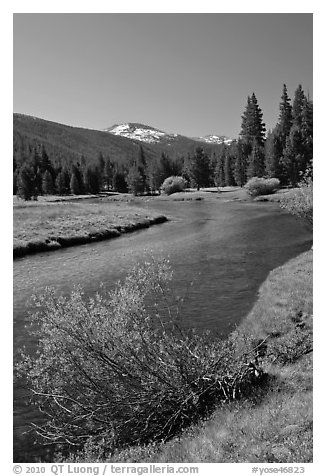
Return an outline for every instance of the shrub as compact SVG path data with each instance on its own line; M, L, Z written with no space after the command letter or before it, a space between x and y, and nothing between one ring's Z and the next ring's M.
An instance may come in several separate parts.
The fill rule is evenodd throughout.
M311 177L309 177L299 184L299 188L290 192L284 197L282 199L280 203L281 207L286 210L290 213L296 216L305 220L312 225L313 223L313 182Z
M280 187L280 182L278 178L273 178L267 179L258 177L254 177L249 180L245 186L249 195L255 197L261 195L267 195L275 193Z
M93 299L86 299L80 288L75 288L70 297L61 297L49 288L41 297L33 299L37 310L32 316L34 332L39 338L39 351L33 356L23 355L22 363L18 367L20 374L26 377L35 400L46 416L45 423L35 426L38 434L48 442L62 445L68 449L74 444L76 449L81 448L90 440L96 445L104 441L107 452L129 445L167 439L208 413L218 401L223 402L234 399L249 392L262 377L262 373L250 360L250 351L237 353L236 342L231 339L223 341L212 339L209 334L198 335L195 331L181 329L173 319L169 319L168 298L168 283L171 277L171 271L166 260L147 262L143 267L133 269L123 284L119 284L114 291L108 292L103 288Z
M165 194L170 195L177 192L181 192L185 189L186 185L186 183L182 176L172 176L165 179L161 187L161 189Z

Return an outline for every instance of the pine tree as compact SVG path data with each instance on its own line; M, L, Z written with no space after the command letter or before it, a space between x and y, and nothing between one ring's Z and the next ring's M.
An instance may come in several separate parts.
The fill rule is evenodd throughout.
M41 156L37 148L33 147L31 153L29 162L33 170L35 177L35 182L36 194L41 196L42 192L42 181L41 160Z
M52 195L54 192L54 188L53 179L51 174L49 170L46 170L44 173L42 181L42 190L43 194L48 195Z
M282 159L282 163L287 181L288 184L289 182L292 186L296 186L300 179L300 171L303 171L304 155L304 150L302 136L300 128L296 125L293 125L291 129L290 133L286 141L286 146L284 150Z
M233 145L230 146L235 149L234 153L235 157L234 170L234 178L237 185L241 187L244 186L247 180L247 163L248 161L246 147L242 140L240 140Z
M162 175L163 177L162 184L165 179L173 175L177 175L174 170L172 161L168 155L166 153L162 152L160 160L160 166L162 170Z
M98 180L100 184L100 189L104 187L105 183L105 160L103 155L101 151L98 156L96 167L98 172Z
M73 164L72 166L72 170L70 183L70 187L71 193L73 193L77 195L83 194L85 191L84 187L84 183L82 171L80 166ZM78 184L77 188L74 184L74 190L78 190L78 192L72 192L71 187L71 183L73 174L75 177L73 181L75 182L75 178L77 180Z
M133 165L129 170L126 179L128 187L128 191L136 196L142 194L144 191L144 187L143 178L141 174L140 173L139 168L135 165Z
M126 180L126 175L124 171L120 168L117 166L115 166L113 172L113 190L114 190L121 193L126 193L128 190L128 188Z
M17 180L17 195L25 200L37 199L38 194L37 181L33 166L31 163L25 162L20 168Z
M286 139L290 132L293 122L292 107L290 103L290 98L288 97L286 85L284 83L283 88L283 92L281 98L280 111L277 130L279 138L282 142L283 149L286 143Z
M218 187L224 187L225 185L224 166L226 154L226 150L225 145L224 147L220 149L216 155L214 152L215 166L214 175L215 181L215 185Z
M113 165L111 161L109 156L107 156L105 163L105 169L104 171L106 186L109 191L112 187L113 175Z
M154 191L160 190L160 188L165 178L163 169L160 158L156 158L149 163L147 172L148 174L148 181L151 192L156 192Z
M298 87L296 90L294 96L292 112L293 110L293 125L298 126L296 127L301 128L303 116L303 112L305 100L305 95L301 85L300 83Z
M265 139L265 133L266 129L262 119L263 117L262 111L258 104L257 98L253 92L252 96L247 98L247 104L246 109L242 117L242 124L241 129L240 136L243 142L248 148L245 152L249 155L252 149L255 140L258 145L263 146Z
M225 156L224 165L225 185L228 186L233 186L235 183L233 173L233 158L227 149Z
M263 177L265 171L264 158L264 154L262 146L255 140L252 147L252 151L249 157L247 172L247 179L249 179L253 177Z
M139 147L138 155L135 164L141 177L142 181L142 189L143 187L142 193L146 192L149 188L148 184L147 169L147 165L144 150L141 144Z
M283 144L283 139L278 126L276 126L273 131L269 131L265 144L265 159L266 173L269 178L279 178L282 184L285 182L283 169L282 166Z
M73 171L71 176L70 185L70 192L75 195L79 195L80 193L80 188L79 181L77 177L75 172Z
M65 195L69 193L70 189L70 178L69 174L67 170L63 169L62 171L61 169L57 175L55 183L57 193L60 195Z
M202 147L197 147L194 155L190 159L189 168L189 172L192 182L196 186L198 191L202 186L207 186L209 182L209 172L210 174L209 158Z
M305 98L304 101L302 113L302 119L301 130L303 143L304 153L304 161L301 165L302 172L304 172L313 158L313 103L307 98Z
M94 194L98 194L100 191L101 186L100 179L100 175L98 167L87 166L85 171L84 174L84 191L87 193Z

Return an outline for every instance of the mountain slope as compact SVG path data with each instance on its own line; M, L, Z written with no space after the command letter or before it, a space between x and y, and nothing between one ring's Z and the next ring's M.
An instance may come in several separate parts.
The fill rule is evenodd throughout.
M108 155L117 162L124 162L138 152L139 145L133 141L125 138L107 134L106 132L81 128L73 127L25 115L19 114L14 114L13 123L14 145L14 153L22 155L28 152L28 148L44 144L48 154L52 160L56 161L61 160L65 162L75 161L80 159L83 154L87 161L91 162L97 159L99 152Z
M145 125L138 123L127 123L123 124L117 124L104 130L116 136L125 137L136 140L148 143L158 143L164 140L173 141L177 136L177 134L168 134L158 129Z
M30 155L33 148L43 144L51 160L55 163L69 163L79 161L83 155L87 162L94 162L101 151L104 156L109 156L113 162L124 164L137 155L141 143L148 160L160 156L163 151L173 158L191 154L201 144L209 154L218 149L221 144L201 142L178 134L169 134L152 127L136 123L132 123L116 125L102 131L69 126L26 115L15 113L13 118L14 156L17 162L21 162Z

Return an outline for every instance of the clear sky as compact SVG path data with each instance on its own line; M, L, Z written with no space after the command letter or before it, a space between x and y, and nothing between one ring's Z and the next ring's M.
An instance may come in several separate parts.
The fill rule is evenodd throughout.
M287 84L290 98L300 82L312 99L313 91L313 15L305 13L238 13L202 13L66 14L30 14L16 13L14 17L14 112L19 112L66 124L88 128L101 129L120 122L141 122L166 131L192 136L197 136L215 133L238 137L248 94L255 91L267 128L273 127L277 120L283 83Z

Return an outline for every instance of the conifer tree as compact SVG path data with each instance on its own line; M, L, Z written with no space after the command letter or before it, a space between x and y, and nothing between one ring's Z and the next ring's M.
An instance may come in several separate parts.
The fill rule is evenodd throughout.
M151 192L156 192L154 191L160 190L160 187L165 179L163 167L160 158L156 158L149 163L147 171L148 177L149 189L150 187Z
M305 95L301 85L300 83L298 87L296 90L294 95L293 106L292 111L293 109L293 125L298 126L296 127L301 128L303 116L303 111L305 100Z
M302 113L302 118L301 131L303 143L304 153L304 162L301 166L304 172L313 158L313 103L307 98L305 98L304 101Z
M286 146L283 152L282 163L287 181L288 184L289 182L292 186L296 186L300 179L300 171L304 171L303 167L305 162L304 154L304 150L301 131L297 125L293 125L291 129L290 133L286 141Z
M29 162L25 162L20 168L17 180L17 195L25 200L37 199L38 192L36 176L33 165Z
M100 173L98 167L87 166L85 171L84 174L84 191L87 193L94 194L98 194L100 191L101 186L100 179Z
M264 153L261 145L255 140L252 147L252 151L249 157L248 164L247 175L247 179L249 179L253 177L263 177L265 171L264 160Z
M113 176L113 165L111 161L109 156L108 155L105 161L105 167L104 172L106 185L108 190L109 190L112 188Z
M290 132L293 122L292 108L288 94L286 85L284 83L283 88L283 92L281 97L280 110L277 131L280 139L282 143L283 148L285 147L286 139Z
M42 190L43 194L48 195L52 195L54 192L54 185L52 175L49 170L45 170L42 181Z
M71 176L70 185L70 190L71 194L78 195L80 194L80 186L79 181L76 175L75 171L73 171Z
M80 166L73 164L72 167L72 171L70 183L70 187L71 193L78 194L83 194L85 190L84 189L84 182L81 168L80 167ZM71 187L72 175L76 176L75 177L73 181L74 182L75 182L75 178L76 179L78 183L78 187L77 188L74 183L74 187L74 190L78 190L78 192L72 192Z
M241 138L246 147L245 152L248 156L251 152L254 141L261 146L264 144L265 138L265 133L266 129L262 119L263 117L262 111L258 104L258 102L255 93L252 93L252 96L247 98L247 104L246 109L242 117L242 123L240 135Z
M42 181L41 160L41 156L37 147L33 147L30 155L30 159L29 161L30 165L33 169L34 174L35 178L35 191L37 195L41 195L42 193Z
M225 185L224 167L226 154L226 150L225 145L224 147L220 149L216 155L214 151L215 165L214 175L215 181L215 185L218 187L224 187Z
M113 175L113 190L114 190L121 193L126 193L128 190L128 188L126 180L126 176L125 171L120 168L120 167L116 165L114 166Z
M167 178L173 175L178 175L174 173L173 166L172 162L170 158L167 153L162 152L160 160L160 167L162 170L162 175L163 177L162 184L166 177Z
M189 172L191 179L198 190L203 186L207 186L209 183L209 177L210 169L209 158L202 147L197 147L194 155L190 159L189 168Z
M142 194L144 191L144 187L143 178L140 172L138 167L134 164L129 170L126 179L128 187L128 191L136 196Z
M58 172L55 183L57 193L60 195L65 195L69 193L70 191L70 177L69 173L67 169L63 169Z
M142 179L142 186L143 190L142 193L143 193L148 190L147 165L144 150L142 146L143 145L140 145L136 162L136 166L140 175Z
M273 131L269 131L265 144L265 159L266 173L269 178L279 178L282 184L284 184L284 174L282 166L283 144L282 138L277 125Z
M233 173L233 166L232 161L233 163L233 158L231 154L230 154L228 150L226 150L225 158L224 163L224 167L225 185L228 186L233 186L235 183Z
M244 186L247 180L247 162L248 162L246 146L242 140L240 140L234 144L236 145L231 144L235 151L234 176L235 181L237 185L241 187Z
M98 156L96 167L98 175L98 180L100 184L100 188L103 188L105 184L105 160L102 152L100 152Z

